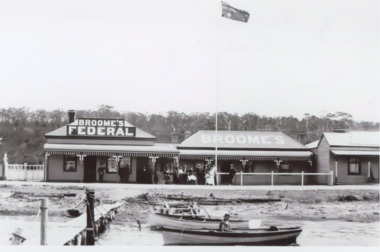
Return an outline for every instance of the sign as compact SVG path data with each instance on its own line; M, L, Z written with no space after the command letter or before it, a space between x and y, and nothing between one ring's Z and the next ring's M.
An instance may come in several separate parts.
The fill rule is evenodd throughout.
M136 128L131 126L123 119L96 119L80 118L73 124L67 125L67 135L76 136L106 136L127 137L135 137L136 132Z
M210 144L208 143L217 144L258 144L271 145L275 144L277 145L281 145L285 144L285 140L283 136L273 135L244 135L226 134L220 135L202 134L201 137L201 142L205 144Z

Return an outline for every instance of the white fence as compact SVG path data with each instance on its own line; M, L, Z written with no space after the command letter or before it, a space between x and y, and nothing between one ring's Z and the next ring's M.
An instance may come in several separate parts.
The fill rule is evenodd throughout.
M244 176L261 176L265 175L271 177L271 186L275 185L274 182L274 176L280 176L284 175L293 176L299 176L301 177L301 181L300 185L304 187L304 176L327 176L328 185L332 186L334 183L334 174L332 170L328 173L303 173L305 172L297 173L282 173L284 172L278 173L274 173L273 171L269 173L247 173L239 172L235 174L235 177L240 176L240 185L243 186L244 182ZM219 172L221 173L216 173L216 175L221 175L229 175L229 173L223 172ZM217 176L217 180L218 179L218 176ZM218 181L217 182L219 185Z
M19 181L43 181L44 179L44 165L37 165L17 164L8 164L5 166L7 170L6 173L6 180Z

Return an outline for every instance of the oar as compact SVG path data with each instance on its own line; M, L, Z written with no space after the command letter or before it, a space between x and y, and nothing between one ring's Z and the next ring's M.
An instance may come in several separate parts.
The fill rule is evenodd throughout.
M211 216L205 208L200 206L195 202L194 201L194 205L198 206L196 207L201 207L206 213L209 217L211 219L213 218Z

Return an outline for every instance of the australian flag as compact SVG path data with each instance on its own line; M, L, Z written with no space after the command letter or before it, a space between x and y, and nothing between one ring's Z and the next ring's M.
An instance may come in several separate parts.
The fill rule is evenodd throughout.
M233 7L223 2L222 3L222 17L223 17L238 21L245 22L247 23L250 15L247 11L240 10Z

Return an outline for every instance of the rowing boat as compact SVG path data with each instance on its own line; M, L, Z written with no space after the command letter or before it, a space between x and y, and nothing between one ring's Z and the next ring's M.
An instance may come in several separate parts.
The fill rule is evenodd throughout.
M214 230L219 228L219 224L222 218L211 218L199 216L195 215L196 216L186 215L182 216L166 214L156 213L149 213L149 221L151 229L158 229L164 227L164 228L183 229L183 228L190 229L207 229ZM230 222L231 229L248 229L250 226L250 220L236 220L232 219L228 222Z
M268 245L288 245L296 242L297 237L303 230L299 227L285 227L281 228L273 227L263 228L240 230L233 230L226 232L211 230L201 230L179 229L162 228L162 234L165 245Z

